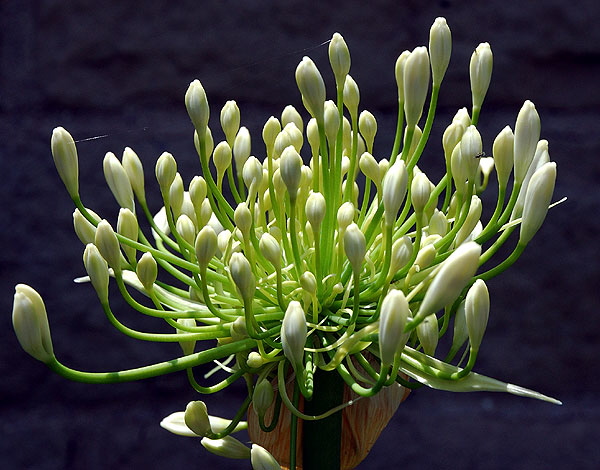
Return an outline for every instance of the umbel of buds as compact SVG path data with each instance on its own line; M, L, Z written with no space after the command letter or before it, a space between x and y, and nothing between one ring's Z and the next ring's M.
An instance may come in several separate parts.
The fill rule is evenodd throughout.
M398 118L394 143L388 154L373 153L378 126L374 113L360 109L359 87L350 74L350 52L343 37L335 32L328 49L335 88L329 97L321 72L308 56L302 59L294 74L300 93L293 101L304 105L306 113L291 105L265 122L261 141L252 140L234 100L224 103L217 123L211 122L208 95L198 79L190 83L184 102L194 128L192 140L199 159L199 175L180 175L175 157L166 151L156 161L154 172L163 207L149 207L142 159L128 146L120 159L109 151L104 160L102 172L118 206L116 229L81 200L76 142L61 126L52 133L51 150L59 175L75 205L74 228L84 245L83 264L108 320L123 334L146 341L179 343L183 354L160 363L117 372L80 372L63 365L54 355L46 311L40 295L29 286L17 285L13 311L14 330L23 349L58 373L73 380L97 383L123 382L185 370L192 388L200 394L216 393L238 380L244 380L249 393L229 422L209 415L204 401L191 401L185 412L165 419L162 426L179 434L201 436L206 450L235 458L250 458L255 470L297 466L295 448L303 442L306 467L311 452L321 457L320 442L297 440L298 420L327 422L339 410L349 411L357 396L367 399L395 387L417 388L422 386L451 391L499 391L559 403L545 395L472 372L490 318L490 294L486 282L513 264L542 225L551 203L557 171L542 140L539 114L531 101L525 101L513 128L499 129L490 157L482 158L484 140L477 126L492 72L492 50L486 42L475 48L469 67L473 103L457 111L436 144L429 142L439 93L451 58L451 34L445 19L437 18L430 31L429 44L401 53L392 71L397 84ZM286 454L254 444L251 450L229 435L245 426L242 420L254 400L254 411L247 415L264 432L281 432L280 422L287 421L289 433L276 440L289 442ZM108 297L111 282L134 309L171 329L158 332L138 331L121 323ZM209 386L196 381L196 367L215 360L225 377ZM443 178L432 182L418 162L424 152L446 170ZM498 185L492 197L493 210L483 212L495 165ZM341 468L339 457L323 456L319 468ZM503 261L493 254L513 239L514 249ZM308 406L327 403L319 412L305 414L301 401ZM449 332L453 337L446 352L437 339ZM327 438L341 440L338 424ZM368 423L360 423L361 433L370 430ZM353 442L377 438L354 436Z

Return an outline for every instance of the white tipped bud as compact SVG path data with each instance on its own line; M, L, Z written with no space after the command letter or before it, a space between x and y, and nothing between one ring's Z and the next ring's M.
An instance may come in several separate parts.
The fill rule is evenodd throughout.
M122 158L122 165L128 177L131 186L135 195L141 203L145 203L145 185L143 167L141 161L135 152L129 147L125 147Z
M213 161L217 172L218 177L220 180L227 169L231 165L232 159L232 150L230 146L226 141L221 141L215 148L213 154Z
M153 286L158 274L158 267L156 262L154 258L151 253L147 252L142 255L142 256L138 262L136 268L136 273L138 278L146 290L148 291L152 290Z
M95 238L96 227L85 218L77 208L73 214L73 219L74 229L78 237L83 244L86 245L93 242ZM87 209L90 214L97 220L95 221L101 221L100 217L94 212L89 209Z
M410 51L404 50L397 59L395 65L395 77L398 90L398 96L399 102L403 103L405 99L404 90L404 74L406 63L406 61L410 55Z
M493 145L493 157L498 179L499 188L506 188L513 167L514 155L514 135L510 127L506 125L495 139Z
M184 417L185 423L189 429L199 436L203 437L212 432L212 431L206 405L203 401L191 401L186 407Z
M364 175L368 178L375 182L377 186L380 182L380 171L379 166L377 162L373 156L369 152L364 152L361 156L359 160L359 166Z
M478 169L480 156L482 155L482 139L480 134L476 127L471 125L466 128L460 143L461 152L464 163L466 165L465 169L469 181L474 181Z
M411 184L411 202L416 213L421 215L429 199L431 192L431 183L423 171L415 175Z
M242 233L245 238L249 236L252 224L252 215L250 210L245 202L239 203L234 212L234 221L237 227Z
M344 234L344 247L346 254L355 274L360 273L366 252L366 241L364 235L356 223L351 223L347 228Z
M407 58L404 70L404 108L406 119L406 125L409 129L415 126L419 120L421 116L426 98L429 84L430 72L429 56L427 50L423 45L414 49Z
M471 56L470 65L470 77L473 108L480 109L490 84L493 65L493 56L490 46L487 42L479 44Z
M337 214L337 218L338 226L341 231L345 231L349 225L353 222L356 210L354 205L350 202L345 202L339 207Z
M434 356L437 346L439 337L438 322L436 315L432 314L425 318L417 327L417 336L426 355Z
M465 342L468 338L468 332L466 323L465 310L465 301L462 301L458 307L456 313L454 321L453 334L452 344L451 349L457 351Z
M481 246L474 242L468 242L458 247L442 264L440 268L426 292L418 312L413 321L418 323L431 314L436 312L455 301L463 289L476 272L479 264L479 259L481 252Z
M526 100L518 114L515 126L514 141L514 169L515 183L518 184L522 183L534 157L539 139L541 130L541 125L539 115L532 101Z
M229 266L231 275L239 291L241 296L244 301L250 301L253 297L256 286L256 282L250 265L246 257L240 253L234 253L231 257Z
M299 112L295 108L295 107L291 105L287 105L282 112L281 117L281 123L284 128L290 123L294 123L296 127L301 133L303 130L303 126L304 126L302 118Z
M221 256L227 249L229 245L232 235L231 231L227 230L222 230L224 231L219 232L217 236L217 245L218 247L217 256Z
M456 247L462 243L466 240L476 227L481 218L482 212L482 204L481 200L477 195L473 195L469 206L469 210L466 218L463 224L458 231L455 237L455 241Z
M320 140L317 122L316 123L316 119L313 118L308 121L307 127L307 131L306 129L307 139L309 144L313 155L318 155Z
M291 301L287 308L282 322L281 335L282 348L285 356L290 362L295 370L299 372L302 367L304 355L304 347L306 342L307 332L307 325L305 315L301 305L298 301Z
M255 156L250 156L246 161L243 167L242 172L242 176L246 187L250 189L254 183L254 191L257 191L262 181L263 175L263 168L261 163Z
M259 353L255 351L251 351L248 355L246 362L247 366L251 368L257 369L261 367L265 364L265 361Z
M104 257L100 253L98 249L95 245L90 243L85 248L83 256L84 265L87 273L93 286L96 291L101 303L106 305L108 302L108 292L109 276L108 265Z
M215 255L217 251L217 236L213 228L209 225L205 225L198 234L195 241L195 252L199 267L206 268L211 260Z
M33 357L41 362L48 363L54 359L53 347L45 305L41 297L34 289L27 285L23 284L18 284L15 288L12 316L13 327L18 340L22 348Z
M393 242L392 249L392 253L390 269L390 273L394 274L401 269L408 263L411 258L413 250L413 245L409 236L405 236Z
M206 182L203 177L199 176L195 176L190 182L189 187L189 194L193 205L197 212L202 203L205 199L207 194L207 186Z
M115 233L111 225L106 220L102 220L97 227L94 243L102 256L115 271L120 271L121 254L119 242Z
M196 342L197 341L178 341L184 355L193 354ZM177 318L177 323L183 327L192 328L196 326L196 321L192 318ZM181 329L176 329L177 334L185 334L189 332Z
M448 230L448 221L446 215L442 212L435 208L433 215L429 218L429 226L428 233L431 235L438 235L443 236L447 234Z
M209 122L210 110L205 91L199 80L195 80L191 82L185 95L185 105L188 113L195 128L198 133L205 134Z
M326 202L324 197L321 193L317 192L312 192L309 196L306 201L305 208L306 217L311 226L314 233L318 232L320 228L322 222L325 216L326 208Z
M246 127L242 126L239 130L234 142L233 151L236 167L237 174L241 174L244 165L246 161L250 156L251 150L251 137L249 132Z
M278 119L273 116L271 116L264 125L262 133L263 140L267 149L270 150L274 146L275 140L277 136L281 131L281 126Z
M488 289L484 281L478 278L468 291L465 302L465 320L469 338L472 349L478 351L488 322L490 306L490 301Z
M189 244L193 246L196 236L196 229L194 224L192 220L185 214L181 214L178 218L176 222L176 228L177 232L181 237L184 240Z
M446 72L450 60L452 45L451 33L445 18L438 16L430 29L429 50L431 59L432 81L434 86L439 86Z
M180 174L176 172L176 175L169 189L169 204L175 218L179 216L181 212L181 208L183 203L184 197L184 189L183 180Z
M289 137L290 144L294 146L297 151L300 152L303 144L303 135L299 128L294 124L296 123L291 122L286 125L283 130Z
M442 142L445 156L448 158L452 155L452 152L458 143L460 142L465 129L461 122L452 122L445 130L442 138Z
M62 127L58 127L53 130L51 141L51 149L54 162L60 177L64 184L71 198L78 198L78 159L76 146L71 134Z
M437 251L433 243L428 243L419 250L413 266L417 272L430 266L433 262L437 253Z
M335 32L329 44L328 52L329 54L329 60L333 71L337 86L339 87L343 86L345 78L349 72L351 63L350 53L347 45L341 34Z
M297 84L301 94L303 102L307 110L312 116L318 120L323 120L324 104L326 97L325 85L321 75L313 61L309 57L304 57L296 69L295 75Z
M234 99L226 102L221 111L220 116L220 122L226 138L226 140L230 146L232 146L240 126L240 111L238 106Z
M373 146L376 133L377 133L377 122L373 114L368 111L364 110L360 113L359 120L359 130L365 141L366 146L369 151L372 151Z
M260 446L256 444L252 444L251 453L251 462L253 470L281 470L282 468L275 459L267 450Z
M261 237L259 244L259 247L264 257L277 269L281 269L281 248L277 239L268 233L264 233Z
M343 91L343 98L344 104L347 108L353 118L357 115L360 98L360 92L357 84L353 78L349 75L346 75Z
M229 435L219 439L210 439L206 437L201 439L201 444L205 449L214 454L222 457L234 459L246 460L251 458L251 450L245 445L237 439Z
M454 149L451 156L451 167L452 175L456 188L456 192L461 195L465 193L469 176L470 166L470 162L462 155L461 146L457 145Z
M553 193L556 179L556 162L548 162L541 166L532 176L528 184L523 209L519 243L526 245L530 241L540 228L546 216Z
M177 165L173 155L167 152L165 152L158 158L155 169L155 174L161 190L163 193L168 191L177 173Z
M301 175L302 175L301 170L303 163L302 158L293 146L289 146L284 149L281 156L279 169L280 171L281 177L288 191L292 201L296 200L298 189L300 185Z
M340 124L340 120L339 113L338 109L335 103L331 100L326 100L324 107L324 120L326 137L330 143L335 143ZM318 147L318 129L317 134L312 138L316 141L313 142L315 147ZM313 146L309 136L309 145ZM316 120L315 123L316 126Z
M408 180L408 175L404 160L397 160L388 170L383 179L382 186L385 221L386 225L394 225L398 212L406 195Z
M133 191L127 174L123 167L117 158L112 152L108 152L105 156L103 164L104 175L110 189L120 206L134 211L134 202Z
M382 364L387 365L393 364L395 356L401 352L405 345L409 335L404 334L404 329L410 313L408 302L402 291L393 289L387 294L382 303L380 315L379 338L379 345L380 357Z
M265 379L261 379L256 385L254 389L253 394L252 403L254 412L260 417L264 417L266 413L269 408L273 403L275 397L273 387L269 381Z
M117 224L117 232L121 235L133 241L137 241L138 237L139 227L137 219L135 215L128 209L120 208ZM129 262L133 265L135 262L136 249L124 243L121 243L121 247L126 255Z

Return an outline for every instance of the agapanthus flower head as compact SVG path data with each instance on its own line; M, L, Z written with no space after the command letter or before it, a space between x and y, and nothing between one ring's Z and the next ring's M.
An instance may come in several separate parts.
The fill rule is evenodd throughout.
M329 57L336 86L330 102L322 75L311 58L304 57L294 73L306 114L288 105L278 118L271 115L263 128L262 141L252 140L235 101L227 101L219 114L220 129L211 127L208 93L197 79L190 84L184 100L194 128L192 140L199 156L199 175L179 175L176 158L166 151L158 158L154 170L164 207L148 207L142 162L131 148L124 149L122 162L110 151L103 162L104 175L119 207L117 230L83 204L80 197L75 142L62 127L52 133L52 152L60 175L77 208L73 216L75 231L85 246L84 266L111 323L125 334L143 340L180 343L184 356L150 366L114 373L88 373L71 370L54 358L45 311L39 295L29 287L18 286L13 316L16 333L26 351L70 379L93 382L117 382L185 370L195 391L211 394L244 377L250 392L231 422L218 430L212 425L204 402L192 401L185 410L185 423L166 422L165 428L205 436L207 449L221 455L251 456L254 468L277 468L272 455L255 444L250 454L228 435L235 430L252 402L263 431L275 428L263 420L275 399L296 417L313 420L297 407L300 394L308 401L323 393L315 376L330 373L360 396L371 397L392 384L413 388L423 385L453 391L495 390L556 402L547 396L472 373L491 309L487 281L510 267L541 226L551 202L557 165L549 160L547 141L540 141L540 120L534 105L527 100L518 115L514 133L508 125L495 137L491 158L483 159L484 138L476 127L491 77L492 55L489 43L480 44L469 63L473 103L457 112L436 144L430 141L438 94L450 60L451 36L446 20L438 17L430 32L429 49L421 46L401 54L392 71L398 87L399 121L393 147L388 155L373 152L378 126L375 114L360 108L359 84L349 75L351 54L339 32L330 41ZM111 309L107 286L113 281L131 307L168 325L172 332L141 332L123 325ZM215 360L229 377L213 385L199 385L193 368ZM446 170L442 178L433 182L418 162L424 152ZM482 210L491 200L484 192L495 164L499 186L492 216ZM520 224L515 250L502 262L493 257ZM449 352L437 340L449 331L453 336ZM324 416L351 404L341 402ZM466 365L456 360L464 349Z

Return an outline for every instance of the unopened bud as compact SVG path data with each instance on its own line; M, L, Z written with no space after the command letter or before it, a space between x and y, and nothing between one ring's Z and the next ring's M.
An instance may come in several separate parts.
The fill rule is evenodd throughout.
M185 95L185 103L187 111L196 130L199 133L205 134L209 121L210 111L205 91L199 80L195 80L191 82Z
M259 247L264 257L277 269L281 269L281 248L278 241L272 235L268 233L264 233L261 237L259 244Z
M430 72L429 56L427 50L423 45L414 49L407 58L404 70L404 108L406 119L406 125L409 129L415 126L419 120L421 116L426 98L429 84Z
M203 437L212 432L209 417L207 412L207 408L205 403L201 401L192 401L186 406L184 418L186 426L196 434Z
M472 54L470 62L470 77L472 97L473 107L478 110L481 107L490 84L493 65L493 56L489 43L480 43Z
M325 85L321 75L313 61L309 57L304 57L296 69L295 75L297 84L301 94L303 102L308 112L319 121L323 119L324 108L324 104L326 97Z
M195 246L195 252L199 266L205 269L216 254L218 242L217 236L213 228L206 224L199 232L196 238L194 246Z
M534 105L531 101L527 100L523 105L518 114L515 126L514 139L514 175L516 184L522 183L534 157L539 139L541 130L540 118Z
M155 174L161 190L161 192L166 193L169 189L177 173L177 165L173 155L167 152L165 152L158 158L155 169Z
M406 61L410 55L410 51L404 50L397 59L395 65L395 76L398 92L398 98L399 102L403 103L405 99L404 90L404 74L406 63Z
M365 110L360 113L359 120L359 130L365 141L366 146L368 151L372 151L373 146L376 133L377 133L377 122L373 114Z
M343 98L344 104L347 108L353 118L358 114L358 108L360 100L360 92L357 84L353 78L349 75L347 75L345 80L343 92Z
M133 190L135 195L143 205L145 202L145 185L143 167L141 161L135 152L129 147L125 147L122 158L122 165L129 179L130 184Z
M227 143L231 146L233 145L235 138L240 126L240 111L236 102L232 100L226 102L221 111L220 116L220 122L226 138Z
M119 242L115 233L112 227L106 220L102 220L97 227L94 243L102 256L115 271L119 271L121 268L120 264L121 260L121 255Z
M445 18L438 16L430 29L429 50L431 60L432 78L433 86L439 86L446 72L450 60L452 45L451 33Z
M281 335L282 348L285 356L290 362L295 370L299 372L302 366L307 333L307 325L305 315L301 305L298 301L291 301L287 308L282 322Z
M73 219L74 229L78 237L83 244L86 245L93 242L95 238L96 227L83 216L79 210L80 209L75 209L73 215ZM96 221L101 221L100 217L94 212L89 209L86 210L94 217Z
M468 291L465 302L465 318L469 339L471 346L474 350L479 350L480 345L486 328L489 316L490 304L489 294L486 283L482 280L478 278Z
M330 62L338 88L343 86L345 78L349 72L351 63L350 53L347 45L341 34L336 32L331 39L328 50Z
M324 197L321 193L317 192L312 192L309 196L306 201L305 208L306 217L311 226L314 233L318 232L320 228L322 222L325 216L326 208L326 202Z
M112 152L108 152L105 156L103 164L104 175L110 189L119 205L132 211L134 211L134 201L133 192L129 178L125 170L117 158Z
M344 234L344 247L346 254L355 274L360 273L366 252L366 241L364 235L356 223L351 223L347 228Z
M287 105L282 112L281 117L281 125L285 128L289 123L293 123L300 132L302 132L304 126L302 118L299 112L295 108L295 107L291 105Z
M250 265L246 257L240 253L234 253L231 257L229 266L231 275L244 301L250 301L253 297L256 286L256 282Z
M267 450L260 446L256 444L252 444L251 453L251 462L253 470L281 470L282 468L275 459Z
M108 265L106 261L100 253L98 249L95 245L90 243L85 248L83 256L84 265L87 273L93 286L96 291L101 303L106 305L108 302L108 292L109 276Z
M139 227L137 219L133 213L128 209L120 208L117 224L117 232L124 237L137 242ZM121 246L129 262L133 265L135 264L136 249L130 246L125 243L121 243Z
M78 198L78 159L76 146L71 134L62 127L58 127L53 130L51 141L51 149L54 162L60 177L64 184L69 194L73 198Z
M184 355L194 354L195 345L196 341L179 341L180 346ZM179 318L176 322L180 325L187 328L192 328L196 326L196 321L192 318ZM185 334L189 331L177 329L177 334Z
M435 314L431 314L424 319L417 327L417 336L426 355L434 356L437 346L439 337L438 322L437 318Z
M409 335L404 334L404 330L410 311L408 302L402 291L394 289L387 294L382 303L380 315L379 338L379 344L380 358L383 365L392 365L396 355L401 352L405 345Z
M423 211L429 199L431 192L431 183L423 171L415 175L411 184L411 200L415 213L422 214Z
M548 162L539 168L533 175L528 183L523 209L519 243L526 245L530 241L540 228L546 216L553 193L556 179L556 162Z
M242 126L239 130L235 139L233 149L233 154L235 161L237 174L241 174L243 168L246 161L250 156L251 150L251 137L249 132L246 127Z
M404 160L397 160L388 170L383 179L382 186L385 221L386 225L393 225L406 194L408 181L408 175Z
M252 403L254 412L260 417L264 417L267 411L272 404L274 399L274 394L273 387L269 381L265 379L261 379L256 385L254 389L253 394Z
M251 450L245 445L237 439L229 435L219 439L210 439L206 437L201 439L201 444L205 449L214 454L222 457L234 459L246 460L251 457Z
M301 175L302 175L301 170L303 163L301 156L298 153L293 146L286 147L281 156L280 165L280 171L281 177L288 191L292 201L296 200L298 189L300 185Z
M151 253L147 252L142 255L136 266L136 273L138 278L142 284L144 288L148 291L152 290L153 286L158 274L158 267L156 262L154 258Z

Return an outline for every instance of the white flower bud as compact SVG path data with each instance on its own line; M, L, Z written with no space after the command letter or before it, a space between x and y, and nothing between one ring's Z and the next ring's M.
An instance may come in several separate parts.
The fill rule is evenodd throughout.
M478 268L481 251L481 246L474 242L468 242L458 247L442 264L440 268L427 290L418 312L412 323L420 322L429 315L438 311L455 301L462 290L473 276Z
M245 185L249 190L254 182L254 191L257 191L262 181L263 175L263 168L261 163L255 156L250 156L246 161L243 167L242 171L242 175Z
M520 217L522 213L528 185L534 172L544 164L550 161L548 149L548 142L545 140L539 140L534 157L530 165L522 182L522 185L517 198L515 205L511 214L511 220Z
M513 167L514 155L514 135L510 127L506 126L496 137L493 144L493 157L498 179L499 188L506 188Z
M304 57L296 69L295 75L297 84L301 94L303 102L307 110L312 116L318 120L323 120L324 104L326 97L325 85L321 75L313 61L309 57Z
M220 116L220 122L226 138L227 143L231 146L233 145L235 138L240 126L240 111L238 106L234 99L226 102L221 111Z
M306 131L307 139L312 151L313 155L318 155L320 140L317 122L316 123L316 119L312 118L308 122Z
M193 245L196 237L196 229L194 224L192 220L185 214L181 214L178 218L176 222L176 228L177 232L182 238L184 240L191 245Z
M465 302L465 317L466 325L471 346L474 350L478 351L488 322L490 306L490 301L488 289L484 281L478 278L468 291Z
M366 252L366 241L364 235L356 223L351 223L347 228L344 234L344 248L349 261L352 266L354 273L360 273Z
M468 159L463 157L460 145L457 145L454 149L451 156L451 167L452 175L456 188L456 193L461 195L465 193L468 179L469 178L470 164L467 160Z
M169 190L172 183L177 173L177 165L173 155L167 152L165 152L158 158L155 169L155 174L161 190L161 192L165 192Z
M194 244L196 257L200 267L206 268L211 260L215 255L217 251L218 245L217 235L212 227L206 224L200 231L197 236Z
M430 29L429 50L431 60L432 78L433 86L439 86L446 72L450 60L452 45L451 32L444 17L437 17Z
M458 143L460 142L465 129L462 123L458 122L453 122L448 126L444 132L442 139L442 143L444 151L446 158L449 158L452 154L452 152Z
M532 176L527 187L522 216L519 243L525 245L530 241L541 226L546 216L553 193L556 179L556 162L548 162L541 166Z
M284 128L290 123L294 123L296 127L301 133L303 130L303 121L301 116L299 112L295 108L295 107L291 105L287 105L282 112L281 117L281 123Z
M442 236L446 235L448 231L448 221L445 214L437 209L435 209L433 214L429 220L429 225L428 234L432 235L436 234Z
M471 125L471 118L468 111L466 107L463 107L458 110L453 117L452 122L453 123L458 123L462 124L463 128L464 129L465 129Z
M303 142L303 135L299 128L294 124L296 123L291 122L286 125L282 131L289 135L289 140L296 150L296 151L300 152L302 148Z
M119 242L113 228L106 220L102 220L97 227L94 243L102 256L108 263L110 267L116 271L120 270L121 255Z
M277 239L268 233L264 233L261 237L259 243L259 247L264 257L277 269L281 269L281 248Z
M54 162L60 177L64 184L71 198L78 198L78 159L76 146L71 134L62 127L58 127L53 130L51 141L51 149Z
M101 303L106 305L108 302L108 292L109 276L108 265L106 261L100 253L98 249L94 244L90 243L85 248L83 256L84 265L87 273L93 286L96 291Z
M471 125L466 128L460 143L461 154L467 175L468 181L474 181L479 164L479 158L482 153L482 141L480 133L475 126Z
M78 237L83 244L86 245L89 243L93 243L95 237L96 227L85 218L77 208L73 214L73 219L74 229ZM90 214L94 217L96 221L101 221L100 217L96 213L89 209L87 209Z
M340 207L337 212L337 218L338 226L341 231L345 231L348 226L353 222L356 210L354 205L350 202L344 202Z
M211 205L209 199L205 198L201 205L200 210L198 221L199 223L199 227L203 227L209 223L213 217L213 213Z
M303 165L302 158L293 146L289 146L284 149L281 156L279 169L280 171L281 177L289 193L291 201L295 201L300 184L301 176L301 169Z
M256 286L256 282L250 265L246 257L240 253L233 253L229 265L231 276L239 291L243 300L248 301L253 298Z
M262 447L256 444L252 444L251 453L251 462L253 470L281 470L282 468L277 462L273 456L266 450Z
M469 206L469 210L466 218L463 224L458 231L455 237L455 245L458 246L466 240L476 227L481 218L482 210L482 204L481 200L477 195L473 195Z
M493 65L493 56L490 46L487 42L479 44L471 56L470 65L470 77L473 108L480 109L490 84Z
M437 346L439 337L438 322L437 318L435 314L431 314L424 319L417 327L417 336L426 355L434 356Z
M324 120L326 137L330 143L335 143L340 124L340 120L339 113L338 109L335 103L331 100L326 100L324 107ZM316 134L313 138L316 140L314 143L318 148L318 129ZM309 136L309 144L312 148L312 145ZM316 120L315 123L316 126Z
M346 75L343 91L343 98L344 104L347 108L351 116L355 116L358 112L358 108L360 99L360 92L357 84L353 78L349 75Z
M256 385L253 392L252 403L254 412L260 417L264 417L265 414L273 402L275 397L273 387L269 381L270 380L262 379Z
M429 56L427 50L423 45L414 49L407 58L404 70L404 108L406 119L406 125L409 129L415 126L418 122L421 116L426 98L429 84L430 72Z
M41 297L34 289L27 285L23 284L18 284L15 288L12 316L13 327L18 340L22 348L33 357L41 362L48 363L54 359L53 347L45 305Z
M184 355L193 354L196 342L197 341L178 341ZM192 318L180 318L176 320L178 324L184 327L190 328L196 326L196 321ZM188 333L188 331L177 329L177 334L184 334Z
M366 177L370 179L377 185L381 183L380 169L378 164L374 157L368 152L364 152L360 157L359 162L359 166L361 170Z
M201 443L204 448L210 452L216 455L227 458L245 460L249 459L251 456L251 452L249 448L237 439L229 435L219 439L215 439L215 440L205 437L201 439Z
M122 165L128 177L131 186L135 195L141 203L145 203L145 182L143 168L141 161L135 152L129 147L125 147L122 158Z
M189 187L189 194L193 205L197 213L206 197L207 193L207 186L206 182L203 177L199 176L195 176L190 182Z
M413 245L411 240L409 236L405 236L395 241L392 246L392 255L391 259L390 272L394 274L401 269L408 263L411 258L413 250Z
M184 417L185 423L189 429L199 436L203 437L212 432L212 430L207 410L206 404L201 401L190 401L186 407Z
M514 141L514 175L516 184L522 183L534 157L541 130L540 118L534 105L531 101L526 100L518 114L515 126Z
M364 110L360 113L359 120L359 130L365 141L367 149L371 152L373 147L375 136L377 132L377 122L373 114L368 111Z
M133 191L127 174L123 167L117 158L112 152L108 152L105 156L103 164L104 175L110 189L120 206L134 211L134 202Z
M430 266L433 262L437 253L437 251L433 243L429 243L422 246L422 248L418 252L414 264L415 271L417 272Z
M451 350L458 350L464 343L468 337L468 332L466 323L465 310L465 301L462 301L458 307L454 319L453 336Z
M217 255L220 256L226 251L231 239L232 235L231 231L229 230L224 230L217 234L217 246L218 248Z
M429 199L431 192L431 183L423 171L415 175L411 184L411 200L415 213L420 214L422 213Z
M395 65L395 78L397 86L398 92L398 96L399 102L403 103L405 99L404 90L404 74L406 63L406 61L410 55L410 51L404 50L397 59Z
M139 227L137 219L135 215L128 209L120 208L117 224L117 232L121 235L136 242L138 238ZM121 247L126 255L128 260L132 265L135 264L136 249L124 243L121 243Z
M183 180L180 174L176 172L176 175L169 189L169 204L174 217L175 219L180 215L181 209L183 203L184 195L184 189Z
M237 227L242 233L244 237L249 236L252 224L252 215L249 209L247 204L244 202L239 203L234 212L234 221Z
M147 252L142 255L136 266L136 273L138 278L146 290L149 291L153 288L153 285L156 280L158 273L158 267L156 262L154 258L151 253Z
M306 217L311 226L314 233L318 232L320 228L322 222L325 216L326 208L326 202L324 197L321 193L317 192L312 192L309 196L306 201L305 208Z
M404 160L397 160L388 170L383 179L382 186L385 221L386 225L394 225L398 213L406 194L408 182L408 174L406 170L406 166Z
M345 78L349 72L351 63L350 53L346 43L341 34L335 32L329 44L328 53L330 62L338 88L343 86Z
M275 140L277 136L281 131L281 126L278 119L273 116L271 116L264 125L262 133L263 140L265 143L266 148L270 150L274 146Z
M281 339L283 351L285 356L290 362L295 370L299 372L302 367L304 355L304 347L306 342L307 332L307 325L305 315L301 305L298 301L291 301L288 305L282 322L281 333Z
M405 326L410 313L408 302L402 291L394 289L387 294L382 303L380 314L379 339L379 345L380 357L382 364L387 365L393 364L395 356L402 351L408 338L404 331Z
M221 141L215 148L213 154L213 161L217 172L218 177L220 180L227 169L231 165L232 159L232 150L230 146L226 141Z
M205 135L209 120L210 111L205 91L199 80L195 80L191 82L185 95L185 106L193 124L197 132Z
M251 137L249 132L246 127L242 126L239 130L234 142L233 151L236 167L237 174L241 174L244 165L246 161L249 157L251 152Z

